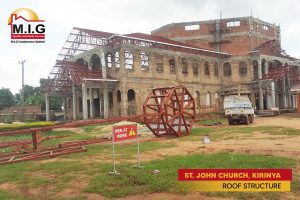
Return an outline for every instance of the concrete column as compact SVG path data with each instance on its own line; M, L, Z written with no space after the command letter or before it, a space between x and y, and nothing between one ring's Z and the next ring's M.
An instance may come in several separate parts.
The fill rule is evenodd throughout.
M261 63L262 62L258 61L258 78L261 79L262 79L262 68Z
M273 80L271 83L271 95L272 105L271 103L272 107L276 107L275 94L275 84Z
M285 76L284 75L282 82L283 82L282 86L283 84L283 96L282 94L284 108L288 108L287 99L286 85L285 82L286 78L285 80Z
M108 90L106 84L105 87L103 91L103 96L104 112L104 119L108 119L109 105Z
M100 88L99 90L99 109L100 117L101 119L104 115L103 114L102 105L103 105L102 92Z
M102 78L105 79L107 78L107 69L105 59L105 55L102 51L100 54L101 63L102 67Z
M46 112L46 121L50 121L50 112L49 99L49 95L47 92L45 95Z
M64 98L63 100L64 114L64 121L68 120L67 119L67 110L68 106L67 102L67 98Z
M259 110L264 110L263 99L263 92L262 85L262 81L259 81Z
M73 120L76 120L77 118L77 98L76 91L76 87L73 83L72 88L72 100L73 106L72 104L73 110Z
M267 60L265 63L265 75L267 75L269 71L269 66Z
M256 108L255 94L254 90L253 92L252 90L251 97L251 101L253 109L255 106Z
M83 119L86 120L88 119L88 113L87 98L87 89L84 83L82 85L82 103L83 115Z
M272 98L271 94L268 93L268 89L266 92L266 96L267 110L271 110L272 106Z
M128 104L127 91L125 90L126 91L121 91L121 116L127 116L128 114Z
M90 107L90 114L91 118L95 118L94 105L94 92L93 94L94 91L91 87L89 90Z

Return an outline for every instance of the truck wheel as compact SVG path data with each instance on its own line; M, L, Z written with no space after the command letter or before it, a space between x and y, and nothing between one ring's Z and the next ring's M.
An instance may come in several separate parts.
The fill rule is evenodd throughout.
M254 121L254 116L251 116L250 119L250 123L253 123Z
M233 120L229 119L228 120L229 125L233 125Z
M250 121L250 117L246 117L245 120L247 125L249 125L251 120Z

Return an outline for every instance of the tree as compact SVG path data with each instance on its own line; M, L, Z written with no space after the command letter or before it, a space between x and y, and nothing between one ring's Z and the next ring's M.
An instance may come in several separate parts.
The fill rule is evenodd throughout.
M0 91L0 106L2 107L6 107L11 106L15 104L14 96L11 92L10 89L6 88L1 88Z
M42 110L45 110L46 106L45 105L45 100L44 95L41 91L41 88L44 83L46 83L47 79L40 79L40 86L36 87L35 87L28 85L24 85L24 96L25 102L24 100L25 105L37 105L41 106ZM58 97L50 97L49 102L50 111L51 110L61 110L62 104L62 98ZM16 103L20 105L24 104L23 103L21 96L22 92L22 90L20 90L19 93L15 94Z

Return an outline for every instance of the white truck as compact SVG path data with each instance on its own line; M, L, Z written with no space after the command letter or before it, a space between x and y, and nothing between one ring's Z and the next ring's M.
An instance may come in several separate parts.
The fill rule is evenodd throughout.
M230 95L224 97L224 105L225 115L228 119L228 123L231 125L235 123L239 123L243 122L247 124L253 123L254 119L254 109L252 106L252 104L247 95Z

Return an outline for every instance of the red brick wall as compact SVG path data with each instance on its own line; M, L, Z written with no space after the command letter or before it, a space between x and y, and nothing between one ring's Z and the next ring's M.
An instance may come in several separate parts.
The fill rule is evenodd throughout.
M269 39L266 37L275 37L276 33L275 34L274 28L269 26L269 30L264 30L261 23L257 27L257 23L253 21L253 25L249 25L249 18L240 21L240 26L232 27L227 27L227 19L222 20L221 25L221 30L223 30L222 41L226 41L221 44L221 51L229 53L233 55L246 55L249 51L258 46ZM214 37L215 21L213 20L210 22L200 23L200 29L196 30L185 30L185 24L175 24L168 27L168 26L152 33L154 35L162 36L171 39L175 40L195 46L201 48L212 50L217 50L212 42L214 42ZM258 33L262 36L254 36L250 37L250 30L251 28L253 33ZM238 33L238 36L232 36L231 33Z

